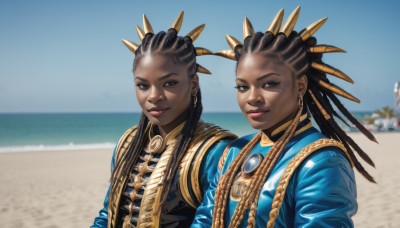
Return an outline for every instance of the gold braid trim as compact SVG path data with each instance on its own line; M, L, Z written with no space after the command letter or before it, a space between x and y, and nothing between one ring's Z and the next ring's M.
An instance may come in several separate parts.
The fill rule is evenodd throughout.
M125 151L135 135L137 130L138 126L133 126L125 132L118 142L117 145L116 149L117 157L115 158L116 162ZM122 148L120 147L123 146Z
M147 183L145 190L143 194L138 220L137 227L150 227L155 228L159 227L159 223L161 214L161 210L159 202L164 187L163 183L164 183L163 179L166 166L173 150L175 146L175 142L169 145L167 149L162 154L159 161L156 166Z
M205 155L212 145L213 145L220 140L224 139L225 138L235 138L237 137L228 132L219 129L219 131L201 147L200 151L195 154L197 154L195 157L194 161L192 161L193 165L193 169L191 173L191 186L196 197L198 202L203 202L202 187L200 184L199 176L201 164L203 163L203 159Z
M232 145L235 141L233 141L225 148L223 153L219 160L218 165L218 170L222 172L222 169L225 163L227 156L229 153L229 151Z
M123 189L123 185L124 186L127 179L127 177L121 177L119 178L124 178L124 180L120 186L118 186L118 194L115 196L109 196L109 200L112 199L112 202L109 202L108 215L108 227L115 227L116 225L116 220L118 215L119 201L121 197ZM116 150L115 165L117 162L125 152L126 151L134 136L136 134L137 126L134 126L126 131L120 139L118 143L117 144Z
M279 212L281 206L289 183L292 176L298 167L308 156L322 148L327 147L338 147L346 156L350 162L352 167L354 166L353 162L348 154L346 149L343 144L338 141L331 139L321 139L312 143L304 148L293 158L291 160L285 170L277 186L274 198L273 199L271 209L269 216L269 220L266 227L269 228L273 228L276 220L278 216Z
M201 203L202 199L201 188L198 177L200 169L201 164L204 156L210 147L219 140L226 138L236 138L236 136L216 126L203 122L199 122L196 128L192 142L190 147L183 158L180 164L179 179L179 184L181 192L183 198L191 207L196 208L199 206L196 202L196 200ZM189 187L195 195L196 199L191 196ZM193 166L192 172L190 174L190 167Z

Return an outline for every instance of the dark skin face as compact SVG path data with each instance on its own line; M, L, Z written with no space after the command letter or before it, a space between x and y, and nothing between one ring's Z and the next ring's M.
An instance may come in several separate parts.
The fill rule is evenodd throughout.
M238 103L243 113L253 128L263 130L270 133L281 124L293 118L298 108L298 97L305 94L307 86L307 77L303 76L296 78L292 69L287 65L278 61L276 57L270 56L265 56L255 53L244 55L239 61L236 74L237 96Z
M136 65L134 72L134 79L136 86L136 95L138 102L141 107L143 112L148 118L150 122L157 126L160 132L163 137L187 119L189 105L191 105L191 97L198 89L198 76L189 77L187 66L173 61L170 57L159 54L145 54Z

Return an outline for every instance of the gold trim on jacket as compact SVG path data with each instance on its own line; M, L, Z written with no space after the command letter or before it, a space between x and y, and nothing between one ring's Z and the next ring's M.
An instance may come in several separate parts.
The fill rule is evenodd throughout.
M109 196L109 200L112 199L117 199L119 200L114 200L110 202L109 201L108 216L108 227L115 227L116 225L116 220L118 216L118 211L121 195L123 191L123 187L124 187L128 177L119 177L124 180L120 186L118 186L117 196ZM116 165L116 162L126 150L131 142L136 132L138 126L134 126L126 131L119 141L116 148L115 163Z
M273 228L276 220L286 192L286 190L290 182L291 177L302 162L308 157L315 152L322 148L329 147L337 147L343 152L350 162L353 168L354 164L346 149L342 143L333 139L329 139L323 138L325 139L320 139L310 144L302 149L295 157L291 159L284 172L277 186L275 194L271 205L271 210L269 214L269 218L266 227L269 228Z
M236 138L236 136L225 130L213 125L199 121L197 126L190 146L186 154L183 158L178 171L179 175L179 183L182 195L187 204L195 208L198 206L196 202L202 202L202 197L199 176L200 167L204 156L211 146L221 139L228 138ZM159 161L156 166L148 181L143 194L138 220L137 227L159 227L162 206L158 204L163 188L162 184L166 165L176 144L178 136L181 132L184 122L168 134L165 138L167 147L161 156ZM109 214L108 227L116 227L120 202L124 188L128 179L127 177L119 177L123 178L123 182L118 188L118 195L114 198L113 202L109 202ZM117 147L117 159L120 159L127 149L135 134L137 128L134 127L128 130L121 138ZM194 192L196 199L193 199L189 191L191 190ZM147 136L150 126L145 133ZM190 167L193 162L193 168ZM189 173L192 168L193 172Z

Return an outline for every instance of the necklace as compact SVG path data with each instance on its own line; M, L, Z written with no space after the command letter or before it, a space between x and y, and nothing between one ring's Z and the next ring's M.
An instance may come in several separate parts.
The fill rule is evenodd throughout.
M155 153L159 153L163 151L165 147L165 145L163 137L160 135L156 135L152 137L151 135L152 129L153 131L153 126L151 126L149 130L149 142L146 148L145 149L146 152L151 154Z

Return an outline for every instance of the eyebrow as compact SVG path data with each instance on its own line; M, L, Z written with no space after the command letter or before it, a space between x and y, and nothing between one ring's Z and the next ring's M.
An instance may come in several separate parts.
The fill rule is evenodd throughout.
M175 75L179 75L176 73L172 72L170 73L169 73L159 78L159 82L160 81L170 78L168 77L171 77ZM146 79L139 76L136 76L135 79L144 81L148 81Z
M266 78L274 75L278 76L282 76L276 73L268 73L264 75L258 78L257 77L257 81L260 81Z
M260 81L266 78L274 75L278 76L282 76L276 73L268 73L264 75L259 77L259 78L256 79L256 81ZM244 82L246 82L246 80L241 78L236 78L236 80Z

